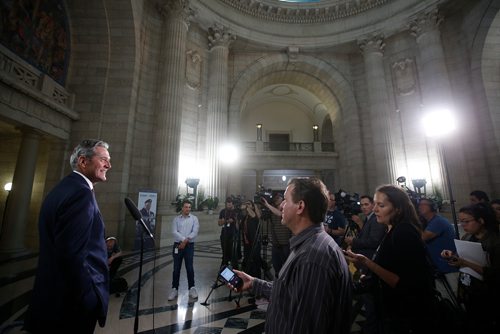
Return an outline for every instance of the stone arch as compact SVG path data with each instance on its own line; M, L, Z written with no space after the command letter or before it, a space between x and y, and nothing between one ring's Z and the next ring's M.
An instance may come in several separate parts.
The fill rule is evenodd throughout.
M498 56L498 48L500 44L500 12L497 12L488 30L482 50L481 59L481 71L488 107L492 121L491 123L494 128L493 134L494 132L497 148L500 148L500 113L499 109L500 103L500 97L497 92L500 92L500 59Z
M326 114L322 117L329 115L334 125L335 133L338 133L337 146L340 159L339 168L340 186L352 189L366 189L366 178L363 171L362 177L356 177L349 169L354 165L361 171L364 163L361 142L361 132L359 120L358 108L351 83L347 79L335 66L321 59L307 55L298 55L292 60L285 54L276 54L260 58L250 65L236 78L235 83L230 92L228 124L230 129L237 129L240 121L240 114L245 107L246 100L259 90L267 85L282 83L302 84L299 80L307 80L310 90L316 94L325 106ZM233 130L228 135L236 139L238 134ZM349 143L348 147L345 143Z
M130 168L133 153L133 136L140 75L140 21L133 14L143 11L140 4L135 7L131 2L120 3L120 10L116 10L116 2L94 1L87 2L72 1L68 2L73 40L73 46L68 83L71 91L75 93L75 109L80 115L80 120L72 125L71 145L79 141L82 135L110 141L116 181L109 191L126 196L128 192ZM98 199L102 208L103 214L107 216L107 230L121 239L125 239L125 209L123 205L118 207L114 200L105 197ZM112 127L113 133L108 132Z

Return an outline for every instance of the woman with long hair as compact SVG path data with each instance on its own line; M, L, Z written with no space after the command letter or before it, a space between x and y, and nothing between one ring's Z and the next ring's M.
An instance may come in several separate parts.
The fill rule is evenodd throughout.
M488 203L479 203L464 207L459 210L459 220L466 234L462 238L462 240L481 243L482 249L486 252L487 265L483 266L474 262L458 256L449 250L443 250L441 254L443 258L447 259L449 264L461 268L469 268L483 277L481 280L466 272L460 272L458 286L458 298L464 304L466 311L469 331L477 333L497 333L500 329L498 320L500 313L500 241L498 227L493 210Z
M405 191L399 187L392 185L382 185L376 191L374 197L374 211L378 223L387 225L387 232L372 259L360 254L356 254L349 250L345 252L347 259L356 264L360 264L370 269L375 303L375 307L380 326L380 333L427 333L433 326L432 317L432 311L434 291L434 281L431 267L426 254L425 244L422 240L420 223L414 207Z

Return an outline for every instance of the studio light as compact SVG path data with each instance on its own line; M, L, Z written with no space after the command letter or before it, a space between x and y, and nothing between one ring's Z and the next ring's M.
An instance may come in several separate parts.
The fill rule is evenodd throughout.
M236 164L239 159L239 155L240 153L238 147L234 144L230 143L226 143L221 146L219 152L219 161L223 164L228 165L232 165Z
M433 108L423 117L422 122L424 131L427 137L432 137L437 138L436 142L440 155L441 155L444 169L445 181L450 199L450 203L453 222L455 229L456 238L460 239L457 219L455 209L455 200L453 195L447 159L445 151L439 138L448 135L456 129L457 125L456 119L448 108Z

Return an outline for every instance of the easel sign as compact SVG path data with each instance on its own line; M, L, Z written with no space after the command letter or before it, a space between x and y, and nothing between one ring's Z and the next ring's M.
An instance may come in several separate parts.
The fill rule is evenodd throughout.
M144 192L139 192L138 197L138 208L140 208L140 212L142 216L142 218L153 235L155 234L156 217L157 207L157 192L146 192L142 191Z

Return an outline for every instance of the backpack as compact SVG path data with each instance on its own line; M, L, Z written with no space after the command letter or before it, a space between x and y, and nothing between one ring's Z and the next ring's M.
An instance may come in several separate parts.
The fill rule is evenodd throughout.
M110 283L110 294L118 293L127 292L128 288L128 284L126 280L122 277L116 277L112 279Z

